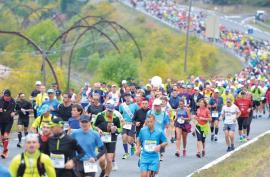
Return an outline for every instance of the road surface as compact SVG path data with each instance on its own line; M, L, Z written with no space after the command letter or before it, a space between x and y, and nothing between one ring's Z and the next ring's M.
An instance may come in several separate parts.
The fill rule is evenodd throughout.
M196 138L189 134L188 138L187 153L187 157L185 158L181 157L177 159L174 155L175 151L175 144L170 143L166 150L165 156L165 160L161 164L159 177L184 177L199 168L212 161L225 154L227 148L225 144L224 135L223 131L220 131L219 136L218 142L211 142L209 136L207 137L206 146L206 157L201 159L195 158L196 150ZM134 156L127 160L122 160L121 158L123 154L123 149L121 141L119 136L119 140L117 144L117 161L119 168L119 170L112 173L111 177L139 177L139 170L137 166L138 157ZM253 120L251 127L251 137L254 137L268 130L270 126L270 119L262 118L264 119L257 119ZM17 141L16 138L13 138L9 146L10 149L8 158L4 160L0 158L0 164L3 164L4 166L8 166L11 160L16 154L21 153L22 149L17 148L16 145ZM240 145L238 135L236 138L236 147Z

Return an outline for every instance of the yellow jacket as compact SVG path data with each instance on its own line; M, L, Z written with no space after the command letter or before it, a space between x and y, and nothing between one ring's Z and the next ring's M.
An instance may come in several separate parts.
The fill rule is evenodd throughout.
M37 160L40 154L40 152L38 149L34 154L30 154L27 152L24 153L25 164L26 166L23 177L40 177L37 166ZM48 155L41 153L40 162L44 164L45 170L48 177L56 177L55 169L54 168L53 164ZM13 158L11 163L10 164L9 169L12 177L17 177L17 172L21 162L21 154L19 154ZM29 159L31 159L33 160L32 165L32 167L31 167Z
M35 100L36 98L36 106L39 107L40 107L45 100L48 99L48 94L46 93L40 93L36 96Z
M49 123L51 121L52 117L52 115L50 115L47 117L44 116L41 123L41 116L37 117L32 124L32 128L42 128L44 122L45 123Z
M227 95L224 93L220 96L223 98L223 103L226 103L228 98L232 100L233 103L235 99L233 95L230 93Z

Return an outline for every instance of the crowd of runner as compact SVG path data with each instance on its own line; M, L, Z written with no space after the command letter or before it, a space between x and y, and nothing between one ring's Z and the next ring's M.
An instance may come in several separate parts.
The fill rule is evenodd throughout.
M120 87L103 83L95 83L92 88L87 82L77 95L73 89L63 94L54 83L48 90L40 81L36 81L36 88L31 94L29 102L24 93L19 93L15 100L12 96L10 90L4 90L0 99L0 125L3 150L1 157L5 159L8 155L9 134L13 125L14 117L18 116L17 128L18 140L17 148L22 148L22 136L25 135L25 152L14 157L10 165L10 171L13 177L18 176L35 174L37 176L46 173L49 177L54 176L95 176L99 165L101 172L100 176L109 176L112 170L118 169L115 159L117 137L121 134L124 153L121 159L126 160L135 154L140 156L139 165L141 176L154 176L159 170L160 161L164 160L165 147L169 143L175 143L175 157L186 157L188 136L189 133L197 137L197 151L195 155L199 158L206 156L205 138L210 135L212 141L218 141L219 129L223 128L227 145L226 151L233 151L235 147L235 133L238 123L239 142L245 142L249 140L251 122L253 118L258 118L269 115L270 92L269 77L270 66L260 63L254 67L246 67L238 74L224 78L218 77L207 80L201 77L190 77L186 80L172 81L168 78L163 85L158 77L154 77L144 86L138 86L134 80L129 81L123 80ZM30 121L31 114L35 118ZM224 122L222 128L220 122ZM30 165L28 159L32 159Z
M220 38L218 41L226 47L234 51L238 55L245 59L247 64L255 66L261 60L268 60L270 56L270 43L269 39L261 40L256 40L251 36L245 33L235 30L231 30L226 28L225 26L221 25L220 28ZM171 0L150 0L152 1L144 0L133 0L129 1L135 6L140 5L147 13L160 19L176 27L181 30L186 30L187 26L187 21L188 13L187 9L178 5L175 1ZM190 19L190 31L194 31L198 35L205 38L205 21L207 17L207 13L200 11L192 11Z

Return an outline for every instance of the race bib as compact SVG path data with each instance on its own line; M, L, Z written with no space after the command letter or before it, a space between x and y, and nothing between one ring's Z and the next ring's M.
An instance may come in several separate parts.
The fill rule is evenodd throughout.
M84 171L86 173L94 173L92 172L97 173L98 171L98 167L97 163L93 163L89 161L83 161Z
M64 123L64 129L65 131L69 129L69 124L66 120Z
M219 117L219 113L217 111L213 111L212 113L212 117L216 118Z
M123 127L125 129L131 130L132 126L132 123L128 122L127 121Z
M106 134L101 135L101 138L102 142L107 143L112 142L111 135L110 133Z
M185 122L186 121L181 118L178 118L177 121L179 124L184 124Z
M145 140L144 147L145 151L150 152L154 152L155 150L156 145L157 147L157 142L154 140Z
M64 154L54 154L52 153L50 154L51 160L55 168L57 168L61 169L65 167L65 158Z
M92 118L91 122L95 122L97 117L97 115L93 114L92 113Z

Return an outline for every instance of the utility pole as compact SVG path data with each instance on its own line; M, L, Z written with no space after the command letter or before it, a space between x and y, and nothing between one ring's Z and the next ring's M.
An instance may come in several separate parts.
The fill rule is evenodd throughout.
M189 8L187 20L187 25L186 36L185 47L185 51L184 66L184 73L188 72L187 71L187 60L189 45L189 39L190 23L191 10L192 4L192 0L189 0Z

